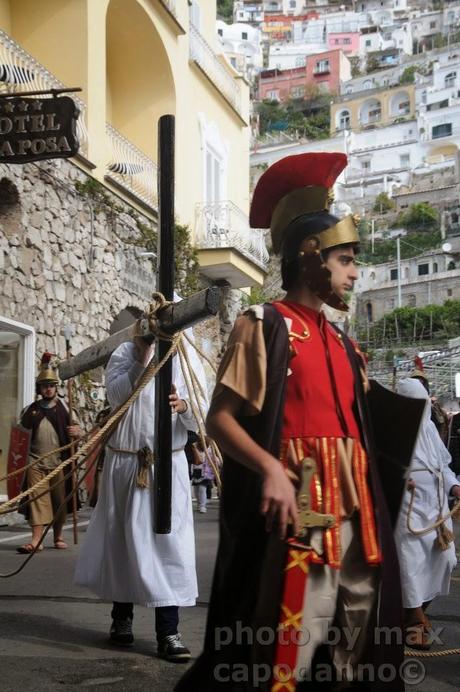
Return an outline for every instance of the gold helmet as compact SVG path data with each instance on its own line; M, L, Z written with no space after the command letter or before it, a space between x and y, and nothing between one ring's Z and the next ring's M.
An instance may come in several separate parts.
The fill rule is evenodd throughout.
M54 354L49 352L45 352L41 358L40 369L38 375L36 379L36 384L39 385L43 383L52 383L56 385L59 383L59 378L55 369L53 369L50 363L51 359Z

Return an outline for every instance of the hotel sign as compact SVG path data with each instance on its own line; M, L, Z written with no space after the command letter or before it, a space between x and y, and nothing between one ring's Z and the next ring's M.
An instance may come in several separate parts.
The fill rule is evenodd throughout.
M62 97L40 98L15 97L11 98L0 98L0 163L19 164L53 158L68 158L77 154L79 145L76 133L76 124L79 111L71 97L63 96Z

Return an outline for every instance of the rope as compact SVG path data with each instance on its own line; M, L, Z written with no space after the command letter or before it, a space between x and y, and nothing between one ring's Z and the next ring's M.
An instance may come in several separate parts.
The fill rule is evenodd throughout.
M189 396L189 399L192 411L198 424L198 432L204 454L214 473L219 491L220 492L222 485L220 469L215 463L213 458L209 454L207 450L208 446L206 441L205 416L201 404L200 399L197 395L196 388L200 391L203 399L205 399L205 395L202 387L191 365L187 351L182 340L178 345L178 353L182 371ZM222 465L223 461L220 451L214 440L211 440L211 446L214 454ZM194 399L198 405L198 411L194 404Z
M440 657L450 655L460 655L460 648L455 648L453 649L449 649L441 651L431 652L422 652L417 650L407 649L404 650L404 655L406 656L430 658L433 657Z
M424 535L438 528L447 519L452 517L456 520L458 519L460 510L460 501L457 501L451 510L444 516L440 516L434 524L419 530L413 529L410 525L410 517L412 512L415 494L415 488L410 488L411 496L407 513L407 518L406 525L409 532L416 536Z
M43 479L37 483L10 500L5 502L0 505L0 515L7 513L9 511L14 511L18 502L31 493L38 485L42 484L45 479L49 480L55 477L63 469L74 461L87 456L88 451L94 447L101 439L108 437L129 408L139 396L142 391L151 380L169 359L177 349L177 345L181 334L171 337L171 345L164 357L159 363L152 362L148 365L130 397L113 413L112 413L107 421L93 437L87 442L73 455L68 459L62 462Z
M214 471L219 489L221 488L220 471L208 454L205 436L204 414L197 390L205 400L204 390L192 367L180 333L172 336L163 332L158 325L157 312L170 304L161 293L154 293L146 316L148 320L150 329L157 337L172 342L170 347L160 363L151 362L146 368L129 398L116 410L80 439L90 438L80 449L53 469L39 481L15 497L0 505L0 515L15 511L31 502L35 501L83 468L89 454L98 446L99 442L107 440L126 412L139 396L142 391L174 353L178 351L192 411L197 421L201 441L206 457ZM71 491L64 499L55 514L52 521L45 529L35 548L18 568L7 574L0 573L0 579L17 575L38 551L50 529L54 525L61 510L76 493L96 462L96 456L76 481ZM7 474L2 480L24 472L50 456L61 452L73 446L76 442L72 441L39 457L22 468ZM185 335L192 347L215 369L211 362L189 337ZM211 446L218 459L222 462L220 451L212 439ZM70 465L68 470L50 486L49 482ZM43 492L31 498L31 493L43 486ZM20 502L26 497L26 502ZM92 435L97 428L97 433Z
M56 522L60 512L67 503L82 484L96 462L96 457L92 463L87 466L81 477L77 480L76 485L68 495L64 499L59 506L51 522L46 527L39 541L35 547L35 550L28 555L19 567L8 573L0 573L0 578L8 578L19 574L40 548L47 534ZM73 469L69 469L67 473L64 476L63 482L73 474ZM77 466L79 471L82 468L83 464L86 460L86 458L81 460ZM58 483L62 481L59 480Z
M6 480L26 471L30 468L32 468L37 465L42 461L53 455L64 451L72 446L76 442L80 441L87 438L93 431L94 428L88 432L82 435L79 440L75 440L65 445L55 449L39 457L35 458L33 462L31 462L16 470L11 472L0 478L0 482Z
M207 362L215 374L217 372L217 368L207 355L199 348L193 339L192 339L184 332L183 336L185 337L185 338L201 357L202 358Z

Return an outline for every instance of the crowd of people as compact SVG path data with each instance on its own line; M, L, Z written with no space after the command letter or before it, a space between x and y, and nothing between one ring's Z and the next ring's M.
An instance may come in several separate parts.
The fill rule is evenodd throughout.
M405 645L425 650L430 647L430 623L425 611L436 596L448 593L451 573L456 563L450 509L460 497L460 412L448 418L430 397L428 379L420 367L401 381L396 394L368 381L365 357L358 345L325 316L324 307L348 311L347 296L358 277L359 238L353 217L338 218L329 211L329 190L347 163L344 154L325 153L290 156L272 165L260 178L251 205L251 226L270 229L274 251L280 254L284 299L248 309L237 319L220 364L207 418L207 438L201 438L177 358L173 360L172 419L172 532L156 535L152 522L153 512L155 381L147 385L108 440L97 502L77 562L75 580L112 604L110 638L115 645L133 645L134 604L154 608L158 655L172 662L188 661L192 655L179 634L179 608L194 605L197 593L191 487L198 512L204 513L216 483L216 442L224 456L220 502L220 536L203 652L176 686L177 692L262 689L378 690L384 685L393 692L405 689L401 671ZM37 380L41 399L26 410L21 423L33 430L33 454L42 454L81 434L78 425L70 426L56 394L56 382L49 374ZM152 347L140 338L117 347L106 368L108 404L114 409L127 399L152 358ZM64 547L61 531L64 514L61 489L39 510L37 501L30 504L32 539L20 551L33 551L58 502L60 507L54 526L55 547ZM383 664L393 666L395 674L388 683L376 674ZM400 638L378 638L376 632L400 631ZM197 372L202 366L192 349L189 355ZM361 680L360 670L372 669L375 675ZM318 677L325 666L331 675L325 680ZM391 446L389 438L406 442ZM235 667L245 675L235 679ZM404 409L404 418L393 413Z

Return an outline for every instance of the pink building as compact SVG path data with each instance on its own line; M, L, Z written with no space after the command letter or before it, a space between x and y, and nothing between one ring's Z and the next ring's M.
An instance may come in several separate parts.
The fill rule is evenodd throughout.
M306 66L282 70L278 69L265 70L260 73L258 96L259 100L276 100L282 102L292 99L301 99L308 95L309 88L316 85L321 91L330 92L339 92L340 82L351 78L351 71L350 62L341 50L330 50L318 54L306 56Z
M360 32L339 32L335 33L329 33L327 40L329 50L340 49L347 55L355 56L359 54L360 42Z

